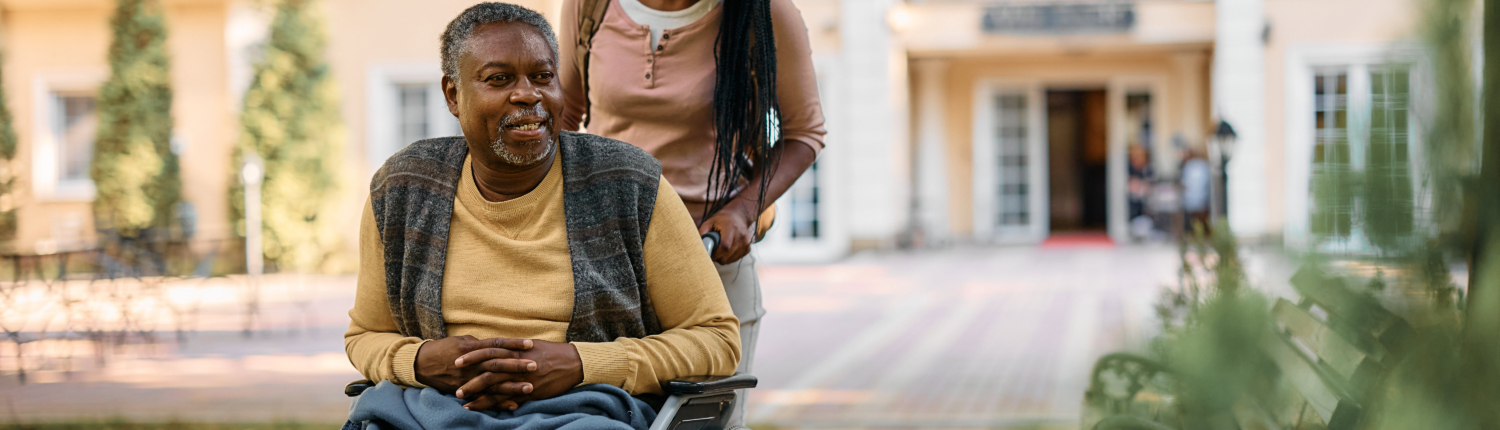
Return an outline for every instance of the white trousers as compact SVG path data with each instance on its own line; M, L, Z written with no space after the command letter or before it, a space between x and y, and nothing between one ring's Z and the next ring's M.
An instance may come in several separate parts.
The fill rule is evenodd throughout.
M760 319L765 313L762 303L761 291L756 270L756 259L753 251L737 262L726 265L716 265L734 314L739 319L742 355L737 369L738 373L751 373L754 357ZM736 408L728 423L728 428L743 427L746 419L748 390L737 390Z

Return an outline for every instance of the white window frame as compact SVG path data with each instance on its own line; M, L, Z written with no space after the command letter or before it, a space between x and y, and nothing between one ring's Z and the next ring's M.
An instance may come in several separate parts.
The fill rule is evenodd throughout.
M1125 98L1127 94L1144 92L1152 96L1152 115L1165 121L1168 92L1167 78L1159 75L1104 76L1094 78L1080 76L1075 79L1018 79L996 78L981 79L974 86L972 139L974 223L975 240L984 243L1009 244L1040 243L1050 235L1050 204L1049 147L1046 108L1046 90L1056 89L1104 87L1106 95L1107 147L1106 189L1107 235L1119 243L1129 242L1127 189L1128 176L1125 126ZM995 155L992 146L984 143L993 142L993 112L990 105L993 96L1006 91L1025 91L1036 106L1029 105L1032 131L1028 135L1031 139L1031 162L1030 217L1039 217L1025 230L999 231L992 222L997 204ZM1160 148L1165 133L1157 132L1153 134L1152 149Z
M839 85L832 85L832 77L842 76L838 57L816 54L813 59L818 78L818 87L828 132L824 146L817 159L818 207L819 235L815 238L791 238L790 224L777 221L767 233L765 239L754 248L760 262L770 264L831 262L846 255L850 248L850 237L844 215L847 184L846 161L851 149L846 147L848 143L838 139L843 123L837 113L844 110ZM778 210L791 207L783 200L789 198L789 192L778 200Z
M986 79L976 83L973 95L972 165L973 179L973 226L975 240L981 243L1010 244L1041 243L1050 233L1050 192L1046 97L1044 86L1039 82L1030 80ZM998 188L999 169L996 163L998 154L994 146L996 129L994 99L1003 94L1021 94L1026 96L1027 110L1028 216L1029 222L1026 226L1002 228L995 222L999 207Z
M1311 216L1311 177L1313 154L1315 148L1313 114L1314 78L1320 71L1341 68L1348 74L1348 139L1351 145L1351 165L1360 166L1364 163L1363 154L1368 147L1371 99L1370 68L1395 63L1411 64L1408 118L1408 144L1413 181L1419 181L1425 163L1418 112L1429 91L1424 85L1418 85L1427 74L1419 46L1411 45L1348 44L1344 45L1302 45L1288 48L1285 55L1284 139L1285 165L1283 242L1292 248L1304 248L1313 244L1309 224ZM1344 252L1372 252L1371 247L1364 235L1362 225L1355 223L1348 238L1323 244L1324 249ZM1422 200L1417 188L1413 188L1413 195Z
M1173 150L1167 150L1168 128L1167 105L1171 97L1182 97L1176 92L1169 93L1168 77L1160 75L1125 75L1111 78L1107 90L1107 136L1108 141L1107 178L1107 232L1111 239L1119 243L1128 243L1132 241L1129 229L1129 210L1128 187L1129 181L1127 120L1127 96L1134 94L1145 94L1150 96L1153 131L1150 142L1145 142L1152 157L1152 163L1156 163ZM1186 137L1191 143L1195 137Z
M95 184L91 180L60 180L60 148L55 136L56 110L54 104L54 93L92 93L97 97L99 89L108 76L108 68L85 68L76 69L38 70L32 84L32 129L30 133L32 153L32 172L30 176L34 194L40 202L88 202L93 200L96 194Z
M789 231L789 240L798 241L815 240L823 235L823 221L819 209L823 203L824 194L818 182L820 175L821 166L815 162L802 176L797 179L794 183L778 201L778 218L787 225L788 230L795 230L796 214L804 202L797 202L792 200L797 192L810 189L813 193L813 200L811 204L815 205L812 221L816 226L817 235L808 237L795 237L795 231Z
M366 155L368 165L372 171L377 169L392 155L412 142L401 142L401 124L398 117L400 99L399 86L413 84L429 85L428 114L429 136L453 136L462 134L447 107L441 87L442 72L438 63L416 63L372 66L368 69L366 87L367 106L366 117Z

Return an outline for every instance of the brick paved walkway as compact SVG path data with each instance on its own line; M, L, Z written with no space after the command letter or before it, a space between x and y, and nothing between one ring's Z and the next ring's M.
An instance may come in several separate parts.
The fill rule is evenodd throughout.
M1141 345L1153 330L1151 305L1161 286L1174 280L1175 249L1165 248L985 248L946 250L913 255L868 256L831 266L766 268L763 279L768 308L755 372L764 383L752 396L752 421L791 427L861 428L866 427L1076 427L1089 367L1103 353Z
M768 315L764 321L755 372L763 383L751 396L751 421L787 428L1075 428L1088 372L1094 358L1110 351L1140 347L1155 329L1151 305L1161 286L1173 282L1176 258L1174 247L1056 248L1018 247L1014 248L970 248L857 256L832 265L762 267ZM291 419L331 423L341 421L348 407L339 387L358 376L343 357L341 337L352 296L352 277L320 278L297 294L271 289L264 306L267 329L246 342L237 331L241 308L233 303L205 304L198 332L183 346L136 347L107 351L102 369L89 354L33 374L32 383L19 385L5 358L0 358L0 418L21 420L126 417L141 420L170 419L229 421ZM14 355L13 345L0 343L0 357Z

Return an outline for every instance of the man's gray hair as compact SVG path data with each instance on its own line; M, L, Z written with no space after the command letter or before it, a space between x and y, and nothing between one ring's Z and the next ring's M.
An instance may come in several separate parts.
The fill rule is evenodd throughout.
M495 2L483 2L470 7L449 23L442 36L440 51L443 74L451 79L458 78L459 57L468 46L469 39L472 35L475 28L481 25L500 22L523 22L538 28L551 48L556 63L559 52L558 42L552 27L541 14L521 6L512 4Z

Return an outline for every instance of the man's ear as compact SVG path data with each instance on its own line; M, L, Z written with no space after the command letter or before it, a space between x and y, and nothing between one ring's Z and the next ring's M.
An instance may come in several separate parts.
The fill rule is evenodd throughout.
M449 76L442 76L441 81L442 91L444 95L448 109L455 118L459 117L458 100L457 101L458 94L457 83L452 80Z

